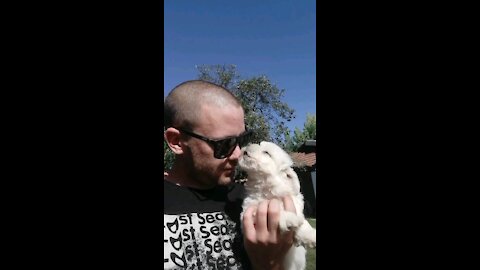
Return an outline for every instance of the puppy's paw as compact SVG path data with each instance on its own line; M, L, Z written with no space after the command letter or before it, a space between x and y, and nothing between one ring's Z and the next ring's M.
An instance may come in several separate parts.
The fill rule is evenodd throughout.
M306 220L301 227L296 231L295 236L295 242L296 244L311 248L316 248L316 230L311 227Z
M316 239L315 235L302 235L297 233L295 236L295 242L297 245L301 245L305 247L314 248L316 248Z
M280 217L279 225L281 232L289 231L294 230L299 227L303 224L303 219L294 213L286 211L283 211Z

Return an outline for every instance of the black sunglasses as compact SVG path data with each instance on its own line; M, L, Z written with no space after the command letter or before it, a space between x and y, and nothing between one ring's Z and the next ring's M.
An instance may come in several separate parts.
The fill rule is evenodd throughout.
M229 137L222 139L215 140L207 138L189 131L183 129L177 128L177 129L186 134L190 136L204 141L212 145L214 149L214 157L218 159L222 159L231 155L235 149L238 144L241 147L245 146L249 142L252 132L249 130L246 131L239 136Z

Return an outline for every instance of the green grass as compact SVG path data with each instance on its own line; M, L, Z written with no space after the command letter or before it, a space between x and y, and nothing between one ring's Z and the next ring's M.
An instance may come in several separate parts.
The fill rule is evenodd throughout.
M313 249L307 248L307 261L306 270L312 270L316 269L316 249ZM307 218L308 222L312 225L313 228L316 228L316 219L311 219Z

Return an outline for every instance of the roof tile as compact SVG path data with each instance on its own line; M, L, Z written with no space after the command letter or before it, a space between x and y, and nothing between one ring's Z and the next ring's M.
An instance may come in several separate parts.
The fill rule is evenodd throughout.
M305 166L310 167L314 166L316 163L316 153L314 152L308 153L296 152L292 152L294 153L290 153L290 155L294 163L294 166L297 167L301 167Z

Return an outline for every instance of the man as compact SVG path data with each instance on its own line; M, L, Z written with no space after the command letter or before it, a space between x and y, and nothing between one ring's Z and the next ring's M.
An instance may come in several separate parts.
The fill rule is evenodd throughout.
M239 220L243 195L243 185L232 183L236 166L241 153L240 148L248 142L249 131L245 129L244 112L239 101L227 90L217 85L203 81L186 81L175 87L165 100L165 126L164 139L175 155L175 160L171 170L164 177L164 269L282 269L281 264L286 253L293 243L293 233L280 234L278 228L280 202L276 200L266 201L255 207L249 208L244 214L243 236ZM296 211L290 198L284 198L284 206L289 211Z

